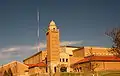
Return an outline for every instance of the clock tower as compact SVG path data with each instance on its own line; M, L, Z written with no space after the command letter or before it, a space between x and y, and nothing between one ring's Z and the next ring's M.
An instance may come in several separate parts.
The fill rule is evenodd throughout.
M47 42L47 57L48 71L51 73L55 73L57 71L57 67L60 61L60 49L59 51L60 47L59 34L59 30L56 25L54 21L52 20L49 24L47 34L46 32Z

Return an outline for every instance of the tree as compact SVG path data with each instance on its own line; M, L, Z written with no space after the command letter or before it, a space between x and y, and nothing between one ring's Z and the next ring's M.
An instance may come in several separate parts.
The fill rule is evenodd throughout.
M90 55L90 59L89 57L90 65L90 71L92 72L93 76L95 75L95 69L99 67L99 64L97 62L93 61L94 62L91 61L93 56L94 56L93 51L92 53L92 48L89 49Z
M114 28L111 30L105 33L107 36L111 38L113 43L112 46L112 48L108 51L110 52L114 55L120 57L120 27L118 28Z

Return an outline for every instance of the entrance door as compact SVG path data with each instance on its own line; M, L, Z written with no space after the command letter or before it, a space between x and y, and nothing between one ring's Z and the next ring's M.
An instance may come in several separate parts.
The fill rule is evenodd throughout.
M67 72L67 67L61 67L60 70L62 72Z

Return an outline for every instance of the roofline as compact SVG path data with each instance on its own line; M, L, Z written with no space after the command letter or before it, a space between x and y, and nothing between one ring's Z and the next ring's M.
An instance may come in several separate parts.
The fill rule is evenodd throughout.
M8 63L0 66L0 68L3 67L7 66L13 63L19 63L23 65L28 67L28 66L21 62L17 61L12 61Z
M95 49L93 48L102 49L109 49L111 48L100 46L84 46L84 48L92 48Z
M85 48L83 47L81 47L79 48L71 51L77 51Z
M62 47L67 47L76 48L80 48L80 46L59 46Z
M59 46L62 47L66 47L79 48L83 47L86 48L93 48L106 49L110 49L108 47L96 46L67 46L63 45L65 46Z
M43 62L39 62L41 63L33 64L24 64L30 68L37 67L47 67L47 64ZM39 64L42 63L45 65L41 66L40 65L38 66L35 65ZM30 66L30 65L34 65L35 66Z
M23 62L28 59L32 58L32 57L37 55L41 53L42 51L46 51L44 50L42 50L36 53L31 56L24 59Z
M89 60L83 62L79 62L79 61L73 64L73 65L85 63L90 62L96 61L100 62L104 61L109 62L113 61L111 62L120 62L120 60L113 60L115 59L111 60L106 60L102 59L104 60L98 60L100 59L96 60L92 59L94 60L90 59L87 59ZM101 57L115 57L113 56L98 56ZM94 57L94 55L92 56L87 56L90 57ZM86 58L88 57L83 57ZM95 57L96 57L96 56L95 55ZM118 56L118 58L119 58L119 57Z
M73 65L86 63L91 62L120 62L120 60L88 60L90 61L86 61L78 63L74 63Z

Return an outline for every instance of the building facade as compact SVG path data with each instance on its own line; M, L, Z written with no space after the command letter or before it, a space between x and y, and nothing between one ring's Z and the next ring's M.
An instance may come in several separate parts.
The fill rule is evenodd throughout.
M70 66L71 62L70 64L71 58L72 60L74 59L70 57L74 55L73 54L72 50L78 49L80 47L72 46L60 46L60 42L59 29L58 30L57 26L54 21L51 21L49 24L48 29L46 33L46 36L47 46L45 51L41 51L23 60L24 64L36 64L42 61L43 62L47 65L46 72L47 74L47 72L52 73L54 73L58 71L65 72L69 72L73 70L71 69Z
M104 61L104 65L115 64L118 66L119 60L113 61L115 59L111 60L104 60L103 56L104 57L106 58L109 57L113 57L113 55L107 51L111 48L98 47L94 47L92 46L88 47L84 47L68 46L60 46L60 37L59 32L60 34L59 28L58 30L57 26L54 21L51 21L49 24L48 29L46 33L46 36L47 46L45 51L41 51L36 54L32 56L31 56L23 61L26 64L28 61L28 64L37 64L37 63L42 61L43 62L47 65L46 72L47 73L52 73L50 74L57 72L57 71L62 72L75 72L85 71L88 70L89 72L92 67L91 66L87 67L84 66L92 65L93 63L97 65L95 66L98 66L98 62L100 66L98 67L104 66L102 65ZM104 70L110 70L110 66L106 66L105 65ZM94 59L92 60L93 57L91 58L88 57L92 57L90 56L94 56L94 58L98 58L99 59ZM86 60L87 59L90 61L85 62L81 62L82 59L82 61ZM103 58L103 60L99 60L100 57L101 58ZM100 69L95 69L97 70L95 71L102 70ZM108 62L105 61L110 61ZM88 59L92 59L90 60ZM118 67L117 69L119 69ZM102 69L103 70L103 67Z
M111 48L98 47L94 47L92 46L88 47L84 47L68 46L60 46L60 37L59 32L60 34L59 28L58 30L57 26L54 21L51 21L49 24L48 29L46 33L46 40L47 44L46 49L35 54L23 60L24 65L20 63L16 62L22 67L19 67L19 69L24 69L19 72L17 70L17 73L22 75L26 73L29 73L27 74L32 75L36 73L48 73L52 75L53 73L60 72L80 72L93 71L110 70L120 70L120 67L117 66L120 66L120 58L118 58L114 56L110 53L107 51ZM4 72L3 71L5 72L5 69L4 71L2 66L0 69L1 70L2 68L2 71L0 71L0 74ZM8 69L6 67L6 70L7 72L9 68L11 68L14 66L8 66L7 64ZM16 73L16 72L13 72L13 68L12 71L15 75ZM12 64L16 64L14 63L9 63ZM4 70L5 68L6 66L4 66ZM16 68L18 67L16 66L15 66Z
M111 49L109 48L94 47L81 47L81 48L74 50L73 49L73 54L75 57L79 57L82 59L79 59L79 61L71 65L72 69L73 67L74 72L81 72L92 71L96 71L111 70L120 70L120 67L117 66L120 66L120 58L119 58L115 56L109 52L107 52Z
M11 76L29 76L28 73L28 66L20 62L16 61L13 61L0 67L0 72L2 75L3 76L7 76L9 74Z

